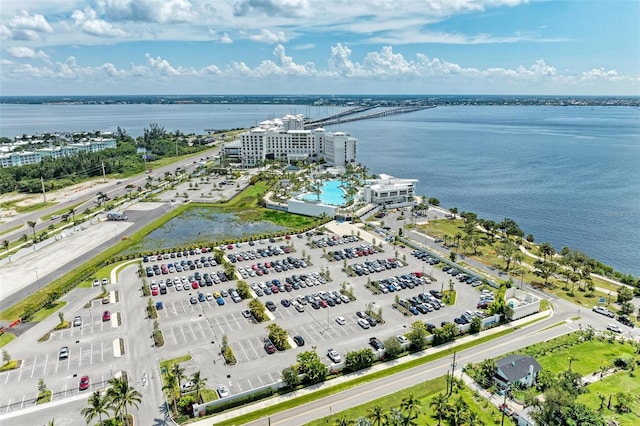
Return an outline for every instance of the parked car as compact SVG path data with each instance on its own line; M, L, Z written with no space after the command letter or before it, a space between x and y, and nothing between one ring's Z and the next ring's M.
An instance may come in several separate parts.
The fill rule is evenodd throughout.
M341 360L341 356L338 353L338 352L333 349L328 349L327 354L328 357L335 363L339 363L343 360Z
M397 339L401 344L405 344L409 343L409 339L408 339L403 335L399 335L395 337L397 338Z
M250 310L245 309L245 310L242 311L242 313L243 317L247 318L251 318L252 316L252 314Z
M228 389L224 384L220 384L217 389L218 394L220 398L224 398L229 396L230 394Z
M635 325L628 316L620 315L617 319L619 322L631 328L634 328L635 326Z
M276 352L276 348L275 346L269 339L265 339L264 344L265 351L269 354L272 354Z
M103 322L110 321L111 317L110 311L106 310L103 312L102 319Z
M297 335L293 337L293 339L297 346L304 346L305 342L302 336Z
M80 316L76 316L74 317L73 326L76 327L82 326L82 317Z
M369 340L369 344L376 350L380 350L384 349L383 343L382 342L379 338L373 337L372 336Z
M594 312L613 318L615 317L615 313L601 306L595 306L592 308L593 312Z
M274 302L270 301L267 301L265 304L266 308L270 311L274 311L276 310L276 306Z
M66 359L69 357L69 350L68 346L64 346L60 349L59 354L59 360Z
M619 326L612 324L608 324L606 328L609 332L610 331L621 334L623 332L621 328Z
M367 329L370 328L369 322L367 320L363 318L359 318L357 321L358 325L362 327L363 329Z
M88 389L90 385L90 381L89 376L85 376L87 375L83 376L82 376L79 383L79 390L81 391L86 390Z
M193 305L197 304L198 303L198 299L197 298L192 296L190 299L190 303Z

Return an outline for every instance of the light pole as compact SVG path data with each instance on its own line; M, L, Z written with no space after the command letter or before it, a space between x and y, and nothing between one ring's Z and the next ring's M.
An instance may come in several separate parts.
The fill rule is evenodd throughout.
M520 288L522 291L523 285L524 273L525 273L524 269L522 269L521 272L521 284Z
M38 290L42 289L41 288L38 272L36 267L34 270L34 271L36 275L37 280Z

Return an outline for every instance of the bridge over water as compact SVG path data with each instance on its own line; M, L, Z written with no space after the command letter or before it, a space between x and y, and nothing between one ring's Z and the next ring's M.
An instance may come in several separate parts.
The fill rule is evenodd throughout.
M309 121L305 123L305 129L314 128L360 120L372 119L413 112L426 109L435 108L435 104L431 106L415 106L399 107L376 112L372 112L367 114L355 115L378 108L380 106L366 106L353 108L321 119Z

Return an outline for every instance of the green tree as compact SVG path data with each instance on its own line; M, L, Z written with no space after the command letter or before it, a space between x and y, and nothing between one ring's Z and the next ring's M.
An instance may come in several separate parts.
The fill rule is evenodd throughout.
M478 317L474 317L471 322L470 327L470 333L474 334L480 332L482 328L482 320Z
M457 255L455 251L450 251L449 253L449 257L452 262L456 262Z
M99 391L95 391L89 398L88 402L89 406L82 409L81 413L85 418L87 424L91 423L93 419L97 416L99 420L99 425L103 425L102 415L108 416L109 401L108 398L102 396Z
M352 351L348 352L345 356L345 370L350 371L357 371L371 366L375 360L375 355L370 348L364 348L357 351Z
M5 365L11 361L11 357L8 351L6 349L2 351L3 361Z
M496 374L497 368L495 360L490 358L487 358L479 363L476 370L476 378L479 383L485 388L490 388L493 384L493 378Z
M36 241L36 235L35 231L36 223L35 221L27 221L27 225L32 228L33 234L33 238L34 244Z
M123 424L128 425L128 407L132 406L137 408L141 402L142 396L137 390L129 385L126 379L122 378L115 378L110 381L111 386L107 391L106 395L110 402L110 407L114 410L116 417L120 418Z
M385 351L385 355L391 358L395 358L403 352L404 350L401 345L397 338L392 336L383 341Z
M293 365L283 369L281 373L281 377L283 382L288 388L293 389L300 384L301 380L298 372L297 365Z
M3 249L8 252L9 250L10 242L7 240L3 240L2 245L3 245Z
M424 349L427 345L426 338L428 334L428 331L425 325L422 321L414 321L411 326L411 330L408 334L408 338L412 346L418 350Z
M631 288L621 286L617 288L617 302L621 304L623 304L632 300L634 296L633 291Z
M448 396L441 392L432 399L430 405L434 410L436 416L438 420L438 426L440 426L443 418L447 417L450 410L450 406L448 400Z
M196 392L196 400L200 401L200 395L201 391L205 386L208 379L206 377L202 377L200 372L199 370L195 372L194 372L191 377L191 382L192 382Z
M417 424L416 420L421 410L421 403L419 399L414 396L413 391L408 396L404 397L401 402L401 408L405 415L405 424L410 425Z
M288 334L283 328L276 324L272 323L267 326L266 329L268 332L268 336L274 345L279 350L285 350L288 344L287 340Z
M509 272L509 268L515 257L519 252L517 245L510 241L506 241L498 246L496 249L496 252L498 256L504 259L505 263L505 271Z
M256 297L248 302L248 307L253 316L257 322L262 322L268 320L268 318L265 305L259 300Z
M545 260L537 260L533 262L534 269L534 273L544 279L544 284L548 286L548 281L551 276L556 272L557 268L557 264L553 262Z
M179 386L179 384L176 375L169 371L166 375L164 379L165 383L161 390L165 391L169 396L170 402L173 406L174 413L178 414L177 413L177 405L176 390Z
M325 380L328 373L326 366L320 359L314 346L311 351L306 351L302 352L297 355L298 368L298 372L305 375L305 382L312 384L319 383Z
M543 260L547 261L547 257L551 258L556 252L552 245L548 242L543 242L545 243L540 244L539 249L538 247L539 254L543 256Z
M371 421L373 426L383 426L384 416L385 418L384 413L382 406L379 404L377 404L372 407L368 409L368 413L367 416Z
M247 299L251 297L251 291L250 287L245 281L241 280L239 280L237 284L237 288L238 294L242 299Z

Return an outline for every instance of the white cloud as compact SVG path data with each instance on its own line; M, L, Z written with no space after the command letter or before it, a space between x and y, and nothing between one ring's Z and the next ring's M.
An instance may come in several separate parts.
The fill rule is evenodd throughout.
M110 23L98 18L97 13L91 8L87 7L84 11L75 10L72 15L76 25L85 33L96 36L117 37L122 37L126 35L124 31L115 27Z
M215 31L211 29L209 31L214 41L216 41L222 44L232 44L234 40L230 37L228 33L219 34Z
M53 29L44 16L40 14L31 14L26 10L19 10L17 14L0 26L0 34L3 39L10 39L24 41L32 41L41 39L41 33L52 33Z
M624 78L620 77L616 70L610 70L606 71L602 68L595 68L587 72L582 72L581 79L584 81L594 81L599 80L614 81L618 81Z
M155 58L148 53L144 55L147 59L147 62L153 70L158 71L160 75L167 76L172 76L193 75L194 71L190 68L176 67L172 66L167 60L162 58L159 56Z
M247 16L264 15L274 17L302 17L311 16L314 10L310 1L306 0L241 0L236 3L234 7L234 15L239 16Z
M33 48L20 46L21 47L15 46L5 49L11 56L18 58L34 58L47 60L49 57L45 52L41 50L36 52Z
M7 24L10 28L19 29L23 29L32 30L37 32L41 32L52 33L53 29L48 22L44 16L40 14L31 15L27 10L21 10L19 14L13 17Z
M254 41L266 43L282 43L287 41L287 39L282 31L274 32L267 29L262 29L260 34L250 35L250 39Z
M187 22L194 20L197 16L192 9L192 3L188 0L99 0L98 3L99 10L103 12L106 19L114 21L139 21L160 23Z

